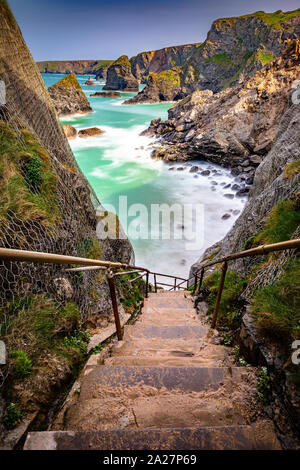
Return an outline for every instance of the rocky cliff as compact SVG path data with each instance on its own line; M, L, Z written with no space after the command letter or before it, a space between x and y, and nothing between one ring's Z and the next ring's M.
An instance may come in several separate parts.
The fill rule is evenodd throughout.
M47 61L37 62L37 65L41 73L65 74L69 74L73 73L78 74L99 74L101 69L105 69L114 61L110 60L74 60L72 61Z
M152 51L142 52L130 59L132 72L137 79L143 83L146 83L147 77L150 73L158 73L168 69L171 69L176 66L182 66L186 64L188 60L195 52L201 43L191 44L169 47Z
M266 367L263 372L267 385L260 397L269 416L273 418L283 445L289 448L299 448L300 430L299 426L300 410L299 367L290 357L295 350L291 347L294 341L299 339L300 304L299 306L300 275L299 250L291 250L283 252L241 259L229 264L219 316L218 325L229 342L236 344L237 355L242 353L248 362ZM191 275L200 267L211 260L260 245L280 242L286 240L300 237L300 203L299 199L300 177L300 150L299 145L300 125L299 82L295 81L292 85L288 105L279 122L274 143L257 170L247 204L233 227L223 240L208 249L203 256L191 269ZM207 300L210 314L215 301L221 273L216 269L207 271L202 290L197 298L199 302Z
M185 63L181 64L179 69L181 81L181 93L176 89L173 94L173 100L197 90L211 89L214 93L235 85L246 77L253 74L273 59L281 55L285 40L300 37L300 9L290 12L279 11L269 14L262 11L240 17L219 19L214 22L203 44L195 46ZM161 100L167 99L161 93L154 91L153 83L151 82L137 98L135 102L149 101L149 95L153 96L153 102L159 95ZM179 64L172 63L172 69ZM172 93L168 93L169 100ZM156 82L160 82L159 76Z
M131 69L131 65L128 57L124 55L118 59L108 68L107 73L106 85L103 88L103 90L108 90L129 91L133 92L138 91L138 81L133 75Z
M195 92L174 105L169 111L169 118L166 122L159 119L154 120L146 133L158 136L159 140L153 154L153 158L162 158L168 161L179 160L204 159L231 168L234 175L239 175L239 182L248 190L246 186L252 183L255 169L261 162L272 146L277 130L278 122L285 110L292 82L300 76L299 41L289 41L283 56L270 62L254 75L245 80L239 85L216 94L209 90Z
M59 116L64 116L78 113L83 114L88 113L93 111L86 96L83 92L75 74L70 74L62 79L47 89L54 103L56 109Z
M100 239L97 234L107 232L106 223L101 217L105 212L77 165L61 126L53 103L13 16L5 0L0 0L0 75L1 83L0 129L0 246L4 247L72 255L100 259L128 262L133 256L132 248L127 239L112 238ZM1 338L6 344L8 362L7 367L0 366L0 441L4 422L7 429L14 428L26 414L39 410L46 411L52 398L56 396L60 386L72 377L72 373L85 357L88 335L82 325L89 325L91 329L107 325L113 317L109 290L104 276L98 272L67 273L64 266L0 262L0 310ZM118 285L118 299L122 290ZM122 230L118 223L118 231Z

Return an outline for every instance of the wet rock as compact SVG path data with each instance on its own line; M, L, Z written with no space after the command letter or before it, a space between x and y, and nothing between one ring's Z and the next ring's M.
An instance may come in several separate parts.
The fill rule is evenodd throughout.
M236 191L240 189L241 188L240 185L239 185L235 183L235 184L232 185L231 189L234 191Z
M222 216L222 220L226 220L231 217L231 214L227 213L226 213Z
M178 166L177 171L183 171L186 169L183 167L179 167Z
M252 165L258 166L263 161L263 157L258 155L253 155L249 157L249 159Z
M215 181L211 181L211 183L214 187L215 186L219 184Z
M228 184L224 186L224 189L230 188L231 186L231 184Z
M113 91L109 91L111 92L97 92L90 95L92 97L99 97L110 98L121 97L121 93L119 92Z
M210 170L204 170L202 171L201 172L202 177L203 176L207 176L210 175Z
M85 85L89 85L90 86L95 84L95 83L92 79L90 75L88 79L86 82L84 82Z
M236 194L237 197L242 197L248 194L250 189L247 185L246 187L240 189Z
M234 198L234 194L229 193L225 193L227 194L224 194L224 198L225 197L229 199L233 199Z
M65 134L69 141L70 140L75 139L77 135L77 131L73 126L66 124L62 126Z
M192 166L190 170L191 173L197 172L198 170L198 166Z
M172 167L171 167L167 170L172 171L176 168Z
M101 128L94 127L92 128L84 129L79 131L77 135L81 138L87 138L97 136L99 136L105 133L106 132L100 129Z

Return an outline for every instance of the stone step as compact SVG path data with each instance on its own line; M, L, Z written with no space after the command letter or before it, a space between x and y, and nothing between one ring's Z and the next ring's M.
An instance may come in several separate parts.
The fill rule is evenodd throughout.
M146 358L148 365L150 359L157 363L157 360L162 361L176 360L184 358L184 364L188 365L187 361L193 365L200 360L200 365L214 366L219 366L224 365L225 360L230 365L233 361L229 348L223 346L215 345L211 343L207 343L201 340L172 340L153 339L149 340L137 340L133 342L129 341L125 341L117 343L112 350L111 356L116 358L122 356L138 358L139 364L141 360ZM106 362L111 364L111 361Z
M189 299L181 298L171 298L163 296L159 296L154 298L150 299L149 298L147 302L145 302L145 306L153 307L158 308L162 308L169 309L176 308L180 309L193 308L193 304Z
M209 329L208 327L198 324L196 325L194 324L190 326L186 325L165 326L145 325L139 323L134 324L136 325L129 325L125 326L124 331L124 340L132 340L146 338L151 339L149 338L181 339L199 339L207 337Z
M245 419L229 397L225 398L214 392L206 398L199 394L182 394L174 392L165 393L159 395L157 391L148 389L145 393L146 396L139 396L140 391L135 388L117 397L81 400L69 407L64 417L64 429L78 431L97 430L130 429L169 428L178 427L182 428L247 424Z
M258 438L255 427L242 425L230 426L164 429L133 430L91 431L79 432L61 431L33 432L28 435L24 448L26 450L277 450L281 448L274 434L268 430Z
M112 389L117 388L118 390L125 389L132 387L150 387L158 390L174 390L187 393L196 392L201 392L205 390L217 390L225 384L239 384L248 372L248 368L238 367L176 367L158 366L138 367L126 365L122 366L95 366L89 370L81 386L80 399L87 400L91 398L108 397L113 395Z
M143 356L114 356L109 358L105 360L105 365L120 365L143 366L160 366L179 367L183 366L192 367L211 367L215 366L222 367L225 365L225 360L223 356L219 355L214 356L210 358L204 358L200 356L192 356L186 353L186 355L155 356L151 357Z

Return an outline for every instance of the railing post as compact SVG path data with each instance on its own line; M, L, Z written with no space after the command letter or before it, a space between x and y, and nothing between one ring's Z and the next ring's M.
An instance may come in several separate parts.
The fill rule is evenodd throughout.
M200 289L201 289L204 276L205 269L203 268L202 267L199 281L199 285L196 289L194 294L196 297L199 293Z
M175 278L174 283L174 290L176 293L177 282L177 278Z
M226 260L222 265L222 269L220 281L219 288L218 292L215 306L212 319L212 328L215 328L216 324L219 307L223 290L225 279L226 274L228 266L228 264Z
M155 293L157 293L157 283L156 274L154 274L154 279L155 289Z
M118 340L121 341L123 337L123 334L121 326L118 308L114 278L113 273L111 270L107 270L106 274L109 286L112 302L114 315L117 334Z
M198 276L196 272L194 279L194 285L192 295L194 296L196 291L197 285Z
M149 282L149 271L147 271L146 276L146 289L145 298L148 298L148 294Z

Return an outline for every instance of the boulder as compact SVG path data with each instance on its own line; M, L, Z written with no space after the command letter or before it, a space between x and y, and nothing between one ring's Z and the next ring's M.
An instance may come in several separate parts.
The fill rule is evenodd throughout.
M96 127L92 127L94 128L89 128L81 130L78 132L78 136L81 138L85 138L99 136L105 133L106 132Z
M70 140L75 139L77 135L77 131L73 126L66 124L62 126L65 134L69 141Z
M109 92L96 92L90 95L92 97L99 97L110 98L121 97L121 93L120 92L116 92L113 91Z

